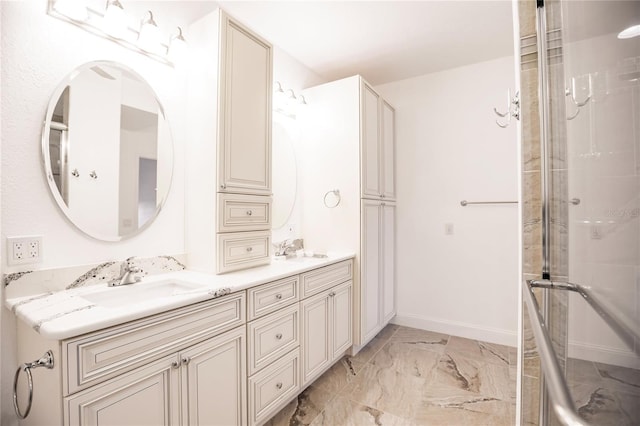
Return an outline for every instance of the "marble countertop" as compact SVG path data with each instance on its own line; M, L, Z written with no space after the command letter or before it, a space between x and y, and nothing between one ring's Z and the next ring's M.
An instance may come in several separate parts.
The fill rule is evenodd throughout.
M5 303L19 319L25 322L45 338L53 340L61 340L134 320L244 290L262 284L349 259L353 258L354 254L334 254L324 258L314 258L308 257L285 260L274 260L270 265L219 275L201 273L187 270L172 272L145 277L141 283L118 287L108 287L105 283L22 297L8 298ZM153 294L153 288L144 293L144 287L168 284L179 283L161 294ZM124 295L130 295L123 304L108 301L119 291Z

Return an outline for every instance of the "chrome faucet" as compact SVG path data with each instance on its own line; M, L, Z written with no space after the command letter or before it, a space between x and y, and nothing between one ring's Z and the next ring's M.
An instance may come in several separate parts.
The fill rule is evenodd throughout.
M295 239L292 241L286 239L279 243L274 244L276 251L275 256L285 256L289 257L291 256L295 256L295 252L303 248L303 239Z
M136 283L141 281L142 277L136 274L142 272L141 268L133 265L132 262L135 257L131 257L122 262L120 272L120 276L116 279L109 282L109 287L127 285Z

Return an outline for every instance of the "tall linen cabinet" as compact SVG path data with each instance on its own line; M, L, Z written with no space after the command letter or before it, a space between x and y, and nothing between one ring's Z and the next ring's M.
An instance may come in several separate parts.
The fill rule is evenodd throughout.
M304 189L301 202L303 213L302 233L307 249L319 251L347 251L356 253L354 272L354 350L357 351L369 341L396 315L395 253L395 215L396 201L395 178L395 110L360 76L354 76L307 89L303 93L308 105L297 116L302 127L300 181Z
M216 10L189 26L191 58L188 67L188 132L186 186L186 240L189 268L201 271L222 273L270 263L271 227L271 145L272 77L273 50L271 44L221 10Z

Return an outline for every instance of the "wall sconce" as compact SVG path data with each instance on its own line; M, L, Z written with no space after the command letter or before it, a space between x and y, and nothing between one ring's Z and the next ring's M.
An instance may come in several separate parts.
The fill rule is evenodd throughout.
M273 101L273 110L295 120L297 114L301 108L307 105L307 103L303 95L296 96L294 91L291 89L284 90L280 82L275 82L275 85Z
M105 10L98 10L87 6L85 0L49 0L47 14L73 24L87 31L117 43L129 49L143 54L160 62L173 66L180 56L179 51L183 54L186 49L186 42L181 28L178 28L178 34L167 39L167 43L162 43L162 35L154 19L152 11L148 11L140 23L140 28L133 28L129 25L130 21L120 0L107 0Z

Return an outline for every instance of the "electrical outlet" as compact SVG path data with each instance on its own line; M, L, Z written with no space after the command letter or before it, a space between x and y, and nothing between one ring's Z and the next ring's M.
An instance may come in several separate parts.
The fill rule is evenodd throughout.
M13 265L38 263L42 261L42 236L24 236L20 237L7 237L7 265Z

